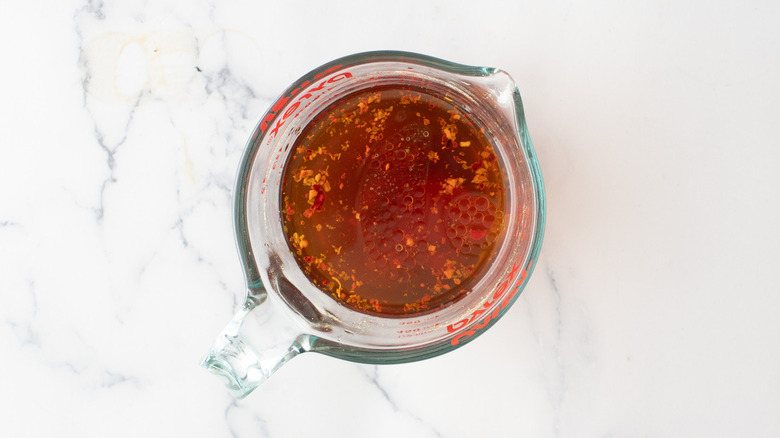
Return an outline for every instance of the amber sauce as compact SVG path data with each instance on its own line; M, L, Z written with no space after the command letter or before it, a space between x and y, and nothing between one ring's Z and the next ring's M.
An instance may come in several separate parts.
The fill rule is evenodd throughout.
M321 290L348 307L371 314L406 315L434 310L464 296L485 272L495 255L496 243L503 230L504 187L499 161L484 130L451 103L436 96L412 89L385 88L362 91L340 99L321 112L300 134L285 165L280 196L283 226L291 252L309 280Z

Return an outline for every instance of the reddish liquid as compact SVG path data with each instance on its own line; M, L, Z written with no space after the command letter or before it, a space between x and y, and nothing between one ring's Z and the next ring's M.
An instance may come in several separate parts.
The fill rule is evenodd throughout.
M313 284L343 304L363 312L390 315L405 315L436 309L464 296L482 275L493 259L496 242L503 230L504 187L498 160L484 131L448 101L423 92L394 88L360 91L336 101L307 126L297 140L285 166L281 195L282 217L285 233L296 261Z

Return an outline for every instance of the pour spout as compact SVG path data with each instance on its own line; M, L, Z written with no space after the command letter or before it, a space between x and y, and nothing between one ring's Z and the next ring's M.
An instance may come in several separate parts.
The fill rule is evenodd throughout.
M237 313L222 332L201 362L201 366L222 379L231 394L238 399L244 398L268 378L285 363L304 351L298 338L299 332L286 317L274 308L278 305L266 298L261 304L248 300Z

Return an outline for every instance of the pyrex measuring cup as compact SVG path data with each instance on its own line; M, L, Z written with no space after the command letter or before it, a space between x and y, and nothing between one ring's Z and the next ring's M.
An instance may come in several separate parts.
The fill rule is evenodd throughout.
M526 127L520 95L512 79L504 72L494 68L465 66L414 53L385 51L356 54L332 61L308 73L287 89L260 121L247 146L239 171L235 196L235 230L248 288L243 305L215 342L201 365L224 379L233 396L244 397L290 359L303 352L316 352L351 361L379 364L403 363L432 357L465 345L494 324L517 298L527 282L540 250L544 228L545 200L541 174ZM326 107L340 97L361 90L396 84L410 85L441 95L475 120L491 138L508 191L504 207L504 229L496 244L496 254L487 270L462 298L436 310L406 315L369 314L349 308L317 288L301 271L286 241L280 214L280 186L284 164L299 133Z

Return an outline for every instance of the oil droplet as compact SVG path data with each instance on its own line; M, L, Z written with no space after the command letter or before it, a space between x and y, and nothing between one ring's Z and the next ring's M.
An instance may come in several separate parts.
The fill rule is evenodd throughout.
M457 236L457 232L455 228L453 227L451 227L447 229L446 233L448 238L452 239L456 237Z

